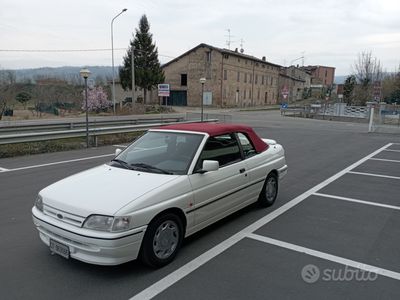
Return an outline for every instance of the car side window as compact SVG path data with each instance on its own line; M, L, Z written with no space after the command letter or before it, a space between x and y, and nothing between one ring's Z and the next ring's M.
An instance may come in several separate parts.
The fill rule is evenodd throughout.
M209 137L203 149L198 162L195 169L201 169L204 160L215 160L219 162L220 167L242 160L239 146L237 140L233 134L226 134L218 136Z
M244 156L246 158L248 158L257 154L257 153L254 147L250 141L247 136L242 133L237 133L238 137L243 150Z

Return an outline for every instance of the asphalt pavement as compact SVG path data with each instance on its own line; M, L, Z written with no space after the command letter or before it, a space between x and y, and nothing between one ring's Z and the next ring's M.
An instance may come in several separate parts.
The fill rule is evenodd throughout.
M296 299L305 298L400 299L400 222L399 180L400 140L398 135L367 133L367 125L284 117L276 112L233 112L232 121L251 125L261 137L275 139L285 147L289 173L281 183L277 202L273 207L265 209L252 205L187 239L175 261L162 269L152 270L135 261L113 267L95 266L51 255L48 249L40 240L32 222L30 209L39 190L52 183L67 176L103 163L111 159L116 147L109 146L102 148L46 154L0 160L0 299L128 299L136 295L138 300L153 296L159 299L251 299L281 298ZM355 275L370 275L366 280L357 279ZM354 277L340 278L346 272ZM119 184L110 182L117 190Z

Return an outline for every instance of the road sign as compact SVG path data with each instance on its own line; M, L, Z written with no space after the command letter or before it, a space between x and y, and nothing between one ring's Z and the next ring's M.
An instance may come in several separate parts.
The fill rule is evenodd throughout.
M284 86L282 90L281 89L281 93L284 99L286 99L289 94L289 90L288 90L287 86Z
M169 97L170 95L170 85L168 84L158 84L158 96L161 97Z
M380 101L381 97L381 82L379 81L375 81L373 87L373 92L374 100L376 101Z

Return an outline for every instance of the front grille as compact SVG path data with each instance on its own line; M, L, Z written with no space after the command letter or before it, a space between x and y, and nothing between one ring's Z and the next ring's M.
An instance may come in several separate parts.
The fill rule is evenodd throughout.
M45 204L44 206L43 213L50 217L51 217L65 223L78 227L82 227L83 223L84 223L85 219L84 217L73 214L57 209Z

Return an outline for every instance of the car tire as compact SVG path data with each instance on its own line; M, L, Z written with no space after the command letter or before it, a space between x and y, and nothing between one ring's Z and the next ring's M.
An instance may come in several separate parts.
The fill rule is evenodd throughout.
M259 201L258 199L259 204L263 207L268 207L273 205L277 197L278 193L278 178L276 174L274 173L270 173L267 177L264 183L263 187L259 196Z
M184 233L181 219L176 215L172 213L167 213L156 218L150 223L146 231L142 244L140 256L143 263L154 268L159 268L168 264L174 259L178 252L182 243Z

